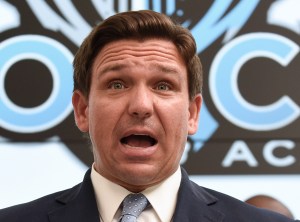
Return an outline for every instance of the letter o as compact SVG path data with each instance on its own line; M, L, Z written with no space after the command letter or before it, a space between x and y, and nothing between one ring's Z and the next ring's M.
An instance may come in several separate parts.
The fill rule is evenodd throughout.
M58 124L68 116L72 110L71 100L73 83L72 76L73 71L72 66L73 54L62 44L48 37L37 35L22 35L3 41L0 45L0 111L0 126L5 129L20 133L32 133L44 131ZM53 88L49 97L44 103L38 106L30 108L21 107L13 103L8 97L5 91L4 80L8 70L13 64L24 59L32 59L41 62L50 70L53 80Z

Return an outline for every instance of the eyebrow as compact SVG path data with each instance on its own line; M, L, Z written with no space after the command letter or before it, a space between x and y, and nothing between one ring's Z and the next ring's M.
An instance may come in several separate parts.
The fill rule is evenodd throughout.
M179 70L176 67L169 65L168 66L155 63L155 64L152 65L152 68L161 72L166 73L175 74L179 74Z
M127 67L126 64L113 64L115 65L110 65L101 70L100 69L99 75L102 75L108 72L113 71L118 71Z

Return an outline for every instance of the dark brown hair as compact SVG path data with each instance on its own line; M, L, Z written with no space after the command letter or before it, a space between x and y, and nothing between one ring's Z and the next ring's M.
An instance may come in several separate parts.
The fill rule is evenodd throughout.
M111 42L126 39L130 39L143 40L153 38L158 38L171 41L177 48L186 65L188 74L189 95L190 99L202 91L202 68L200 60L196 52L196 44L193 37L189 31L173 21L168 16L149 10L143 10L139 11L133 11L120 13L112 16L105 20L93 29L83 42L75 56L73 64L74 68L74 90L80 90L87 98L89 94L91 81L91 71L95 58L104 46Z

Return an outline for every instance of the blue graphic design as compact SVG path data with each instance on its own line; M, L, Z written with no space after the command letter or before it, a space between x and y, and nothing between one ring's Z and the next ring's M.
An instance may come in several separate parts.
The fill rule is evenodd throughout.
M230 12L228 9L234 0L223 0L221 1L214 1L210 8L203 18L193 27L191 31L194 36L198 47L196 52L200 53L212 44L218 38L226 32L224 42L231 39L247 21L260 1L256 0L251 1L241 0ZM66 102L70 98L71 86L69 85L63 88L58 86L57 95L53 95L52 101L44 104L29 111L9 103L8 99L2 100L0 104L5 111L0 115L0 123L6 128L18 132L35 132L47 129L63 120L70 111L70 103ZM76 45L80 44L91 28L70 1L56 1L55 3L64 17L62 17L49 6L46 2L39 0L28 0L27 3L43 27L50 30L61 32ZM6 60L2 60L0 64L5 65L6 62L19 54L29 53L37 55L41 58L44 58L42 62L49 67L52 63L53 71L52 75L57 76L58 82L70 83L69 78L71 78L71 64L72 56L66 56L62 45L56 48L47 41L43 41L41 37L39 41L31 39L27 36L26 41L12 43L2 48L3 53L7 53ZM130 5L128 1L117 1L117 11L115 11L115 6L114 1L98 0L92 0L91 2L102 17L104 19L118 12L143 9L150 9L150 5L153 5L151 9L158 12L162 12L162 2L158 0L133 0ZM217 121L212 117L207 108L205 103L202 104L201 115L198 132L194 135L190 137L194 142L193 151L198 152L205 141L209 139L218 127ZM184 11L180 9L176 9L176 0L166 0L165 14L171 15L175 13L179 16L184 15ZM187 26L190 21L186 21L183 25ZM8 51L12 50L13 54L9 55ZM6 7L14 8L6 3ZM6 25L2 29L10 28ZM44 45L38 49L37 45ZM203 37L198 34L205 33ZM32 58L38 60L38 56ZM4 75L2 68L2 79ZM53 53L58 53L55 57ZM5 96L5 91L1 93ZM17 16L14 16L17 22Z
M72 109L71 103L72 87L72 75L73 71L72 66L73 55L61 44L49 38L35 35L25 35L12 38L1 43L0 48L0 52L1 56L0 61L0 111L0 126L16 132L38 132L52 127L59 123L69 115ZM42 105L32 108L26 108L20 107L12 103L6 95L4 88L4 82L5 76L9 68L15 63L24 59L34 59L41 62L46 65L51 72L53 79L54 87L50 96Z
M235 39L219 51L211 67L209 79L209 88L215 103L219 110L228 120L236 125L246 129L261 131L278 129L287 125L300 116L300 110L296 103L291 100L288 96L284 96L276 102L267 106L256 106L249 103L240 95L237 84L238 73L244 63L253 58L262 57L270 58L283 66L287 66L299 51L299 46L295 43L285 37L269 33L255 33L242 36Z
M232 3L232 0L223 0L221 1L215 1L208 11L204 16L198 23L191 31L195 38L198 49L198 53L200 53L204 50L226 31L227 31L224 41L228 41L242 28L245 23L249 18L255 9L259 2L259 0L242 0L230 11L225 16L224 14Z
M208 11L205 15L191 31L196 41L198 53L200 53L203 51L225 32L227 32L224 41L227 41L233 37L239 30L249 18L255 9L259 2L258 0L248 1L246 0L240 1L240 3L226 15L224 17L224 14L228 9L233 0L224 0L222 1L215 1ZM209 139L218 127L219 124L217 122L209 112L204 102L201 109L201 117L199 123L199 129L196 134L190 137L195 143L193 149L196 153L200 150L205 141ZM205 35L201 36L200 33L205 33Z
M16 8L12 5L4 1L0 1L0 33L8 29L14 28L19 26L20 24L20 15Z
M214 60L209 75L209 81L212 99L218 109L229 121L237 126L253 131L273 130L287 125L300 116L300 110L296 103L287 96L283 96L275 103L268 106L260 107L250 104L242 98L237 88L237 77L239 69L245 61L255 57L264 57L273 59L285 67L299 51L299 47L294 43L286 38L274 35L249 35L244 38L233 39L239 31L245 24L261 2L257 0L242 0L238 1L228 0L215 0L202 18L192 26L191 31L197 43L197 53L201 54L205 50L219 38L224 35L223 42L225 46ZM1 54L0 63L0 110L0 126L11 131L22 133L27 132L34 133L49 129L63 121L71 111L72 69L71 64L73 56L63 45L47 37L31 35L25 35L3 41L0 45ZM4 79L7 71L13 64L24 59L34 59L44 64L51 72L54 83L54 87L50 97L40 106L29 109L18 107L9 100L4 89ZM92 28L79 11L71 1L54 1L56 8L41 0L27 0L26 3L42 27L53 32L59 32L76 45L79 46L83 39ZM131 10L149 9L171 15L184 16L187 12L177 7L178 1L174 0L163 1L157 0L91 0L90 2L103 20L116 13ZM193 143L193 152L198 152L206 141L215 133L219 126L217 120L211 115L205 102L202 105L199 123L199 129L196 134L190 137ZM20 13L13 4L0 1L0 33L20 26ZM187 27L191 24L191 20L186 20L183 25ZM189 0L182 0L181 3L191 4Z

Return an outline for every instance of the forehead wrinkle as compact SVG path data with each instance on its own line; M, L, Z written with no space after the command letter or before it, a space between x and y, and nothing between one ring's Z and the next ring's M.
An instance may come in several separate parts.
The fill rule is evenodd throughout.
M176 67L173 65L163 65L158 63L163 62L171 62L178 64L178 58L171 54L162 53L158 53L155 51L156 52L150 54L144 51L143 52L129 53L122 51L122 52L107 54L96 63L98 63L96 67L94 68L98 69L102 65L106 63L109 64L109 63L113 63L117 64L114 69L115 71L117 68L123 68L128 62L122 64L122 61L124 61L132 58L133 60L131 62L135 63L139 63L139 61L135 61L134 62L134 58L142 58L144 59L140 61L149 62L153 61L155 68L163 72L177 72ZM180 63L184 64L181 60L180 58ZM159 60L156 63L155 60Z
M158 72L160 73L171 74L180 75L180 70L177 68L171 65L162 64L155 62L149 63L151 64L143 64L143 62L139 63L133 63L138 66L139 65L143 66L145 65L150 68L149 69L149 70L153 70ZM129 67L128 63L113 63L111 64L105 65L103 69L100 69L99 76L109 72L119 71L123 69L125 69Z
M135 61L127 62L123 61L119 62L112 62L103 66L102 70L101 68L98 74L101 75L111 71L119 71L130 67L130 63L132 63L132 66L136 67L139 66L147 67L150 69L148 70L153 70L158 72L163 73L175 74L180 75L181 71L180 70L176 65L160 63L159 61L153 61L150 59L145 59L141 61ZM149 64L148 62L149 60Z
M95 64L94 70L100 70L100 74L110 71L116 71L126 67L127 62L123 64L124 60L127 60L133 58L133 62L135 63L134 58L143 58L143 61L151 62L152 60L154 65L153 68L155 68L159 71L166 73L168 72L173 73L179 73L175 65L171 65L159 64L162 60L162 62L174 63L178 64L178 61L185 66L183 60L178 51L176 47L171 43L168 47L163 47L159 44L155 43L148 46L149 45L138 44L135 40L132 45L131 43L122 45L121 41L117 41L110 44L103 48L99 53L95 61L94 66ZM100 67L104 64L104 68L102 71ZM155 60L160 60L156 63ZM111 66L110 63L115 63ZM166 50L170 48L172 50ZM141 61L135 61L139 63Z
M103 54L105 55L109 54L120 55L121 51L125 53L131 54L138 57L139 56L143 56L143 54L151 53L155 53L163 55L165 55L165 57L175 57L174 52L178 53L178 49L177 48L172 42L166 41L167 45L162 46L162 45L156 42L152 42L150 40L149 40L145 42L140 42L133 40L121 40L113 42L112 42L107 45L101 50L99 54ZM152 43L146 44L149 42L151 42ZM163 39L162 42L164 42Z
M112 58L111 62L118 61L117 56L116 58L117 53L109 54L105 54L103 58L100 57L102 57L102 53L100 52L97 56L94 62L94 65L93 70L96 71L100 69L103 64L104 62L105 64L105 60ZM103 69L107 72L109 70ZM105 71L99 71L102 73Z
M165 51L151 48L145 49L140 48L137 50L131 48L129 49L120 49L115 52L105 52L101 59L99 60L99 64L104 63L108 60L110 63L110 59L115 60L122 60L123 58L124 57L129 58L133 57L132 58L136 57L139 58L141 57L150 58L152 57L155 58L156 56L161 58L165 58L165 59L174 61L178 60L176 56L172 53L167 52L166 49L164 49Z

